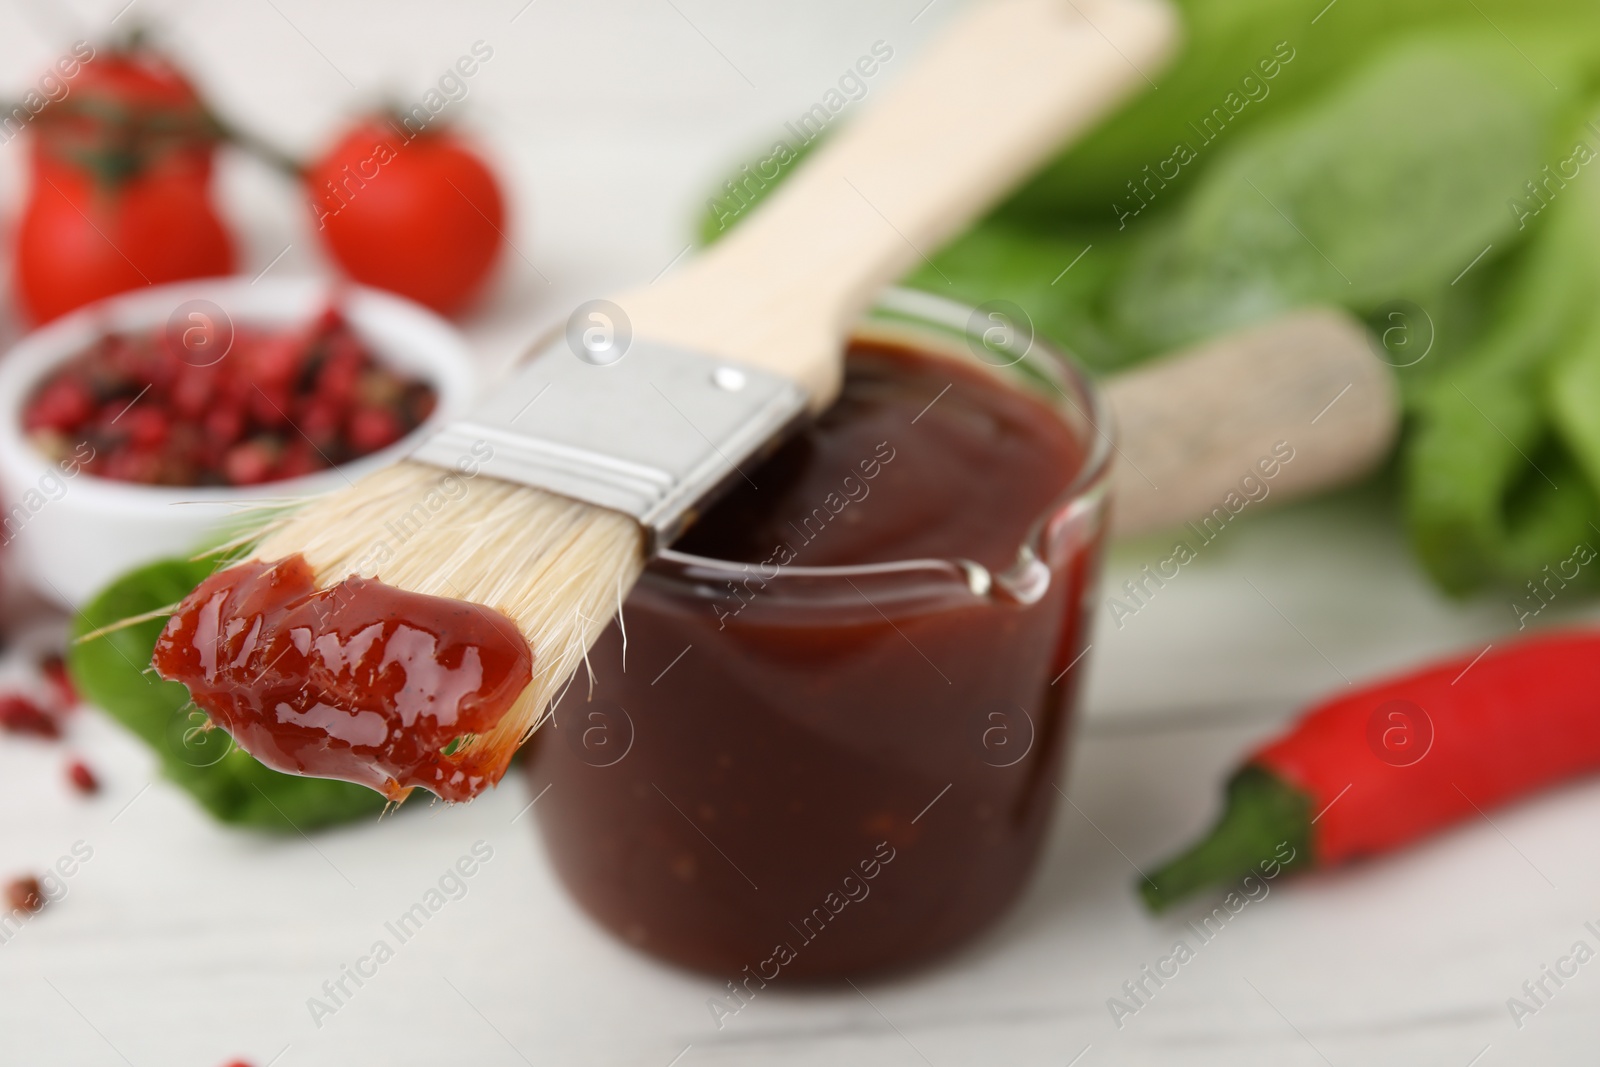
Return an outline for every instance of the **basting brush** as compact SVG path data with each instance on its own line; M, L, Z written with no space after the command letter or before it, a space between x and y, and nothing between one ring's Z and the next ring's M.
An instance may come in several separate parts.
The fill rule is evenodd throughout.
M473 413L443 428L407 460L303 506L269 527L249 555L265 562L303 555L321 589L358 574L407 591L475 602L513 619L533 652L533 678L495 728L462 741L495 781L613 617L650 556L692 521L698 507L807 414L825 408L838 394L846 333L877 292L978 216L1046 157L1145 84L1173 48L1177 27L1168 6L1155 0L990 0L963 13L926 48L916 65L819 149L735 231L683 269L646 289L620 294L536 349L515 374ZM437 508L438 494L470 468L469 491Z

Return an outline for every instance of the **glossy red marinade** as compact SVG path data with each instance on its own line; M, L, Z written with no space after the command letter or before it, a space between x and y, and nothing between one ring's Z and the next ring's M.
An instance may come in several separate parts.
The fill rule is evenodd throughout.
M531 679L532 653L512 620L482 605L403 591L369 578L350 578L322 591L315 588L311 566L299 555L275 562L249 561L213 574L182 602L157 643L152 663L162 677L186 684L196 704L258 760L280 771L360 782L397 801L418 785L449 801L467 801L500 780L512 754L473 747L454 757L445 752L458 737L484 733L496 725Z

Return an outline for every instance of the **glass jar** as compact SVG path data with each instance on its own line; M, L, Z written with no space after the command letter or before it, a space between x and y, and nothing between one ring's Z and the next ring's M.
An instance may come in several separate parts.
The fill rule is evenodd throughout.
M592 682L581 672L526 753L539 823L557 873L584 909L624 940L665 959L730 979L729 1010L770 980L838 977L914 964L948 950L993 922L1016 899L1036 861L1064 766L1106 519L1109 426L1102 400L1081 370L1000 318L922 293L889 291L854 335L973 365L1045 401L1082 445L1084 462L1017 547L1014 564L1000 573L960 559L917 559L859 566L787 566L751 585L752 566L665 551L648 566L615 623L591 652Z

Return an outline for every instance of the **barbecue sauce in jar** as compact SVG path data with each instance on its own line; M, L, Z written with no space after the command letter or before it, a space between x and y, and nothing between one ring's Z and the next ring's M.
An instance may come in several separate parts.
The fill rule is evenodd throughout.
M840 400L756 467L647 570L590 656L595 682L580 677L533 740L527 759L542 830L558 873L581 905L612 931L649 952L732 980L720 1013L734 1014L771 981L829 978L910 965L946 950L992 922L1019 893L1038 854L1062 764L1104 514L1098 470L1086 471L1096 432L980 365L859 340L851 347Z

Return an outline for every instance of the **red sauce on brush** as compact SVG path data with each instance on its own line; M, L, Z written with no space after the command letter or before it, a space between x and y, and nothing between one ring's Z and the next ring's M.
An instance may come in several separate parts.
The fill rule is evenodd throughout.
M468 800L499 780L512 756L472 747L455 756L458 740L493 728L531 679L532 653L513 621L498 612L473 603L403 591L371 579L351 578L320 591L303 556L272 562L250 561L213 574L182 602L156 644L153 663L160 676L186 684L195 703L261 762L277 770L362 783L397 801L418 785L449 801Z

